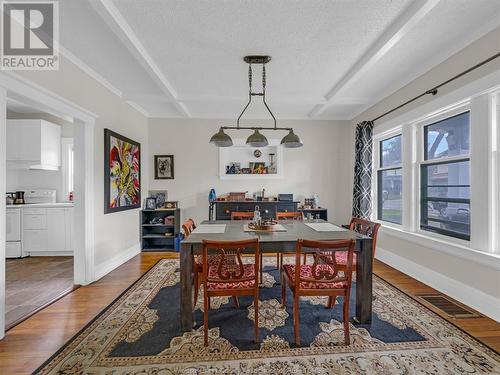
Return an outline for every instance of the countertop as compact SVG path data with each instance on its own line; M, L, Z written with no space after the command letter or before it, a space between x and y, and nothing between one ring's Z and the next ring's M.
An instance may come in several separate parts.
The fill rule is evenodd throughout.
M6 205L7 210L8 209L27 208L31 207L42 208L61 208L68 207L70 208L74 206L74 203L70 202L63 202L59 203L35 203L31 204L13 205Z

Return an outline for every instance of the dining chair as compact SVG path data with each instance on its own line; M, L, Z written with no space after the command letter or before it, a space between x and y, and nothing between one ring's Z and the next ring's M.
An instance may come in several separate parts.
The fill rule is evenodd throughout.
M254 312L254 328L255 342L259 342L258 312L259 284L258 275L260 258L259 245L258 239L253 239L238 241L216 241L204 240L202 244L203 248L202 258L203 260L203 279L205 284L204 293L204 346L208 345L208 314L210 307L209 298L217 296L230 296L234 298L238 296L253 296ZM254 255L254 263L243 263L241 255ZM216 263L210 263L209 258L218 260Z
M199 290L201 283L200 277L202 272L202 260L200 256L193 255L192 263L193 265L193 271L192 269L193 274L194 296L194 304L196 304L198 297ZM182 225L182 228L185 238L188 238L189 236L196 227L194 220L190 218L185 221Z
M346 345L350 345L349 328L349 301L352 282L352 264L355 240L314 241L299 239L296 246L295 265L282 265L282 307L286 306L286 285L288 285L293 295L293 320L296 345L300 345L299 320L299 296L329 296L329 304L332 308L338 296L343 296L343 314L344 340ZM346 268L342 273L336 261L336 253L346 253ZM313 255L314 260L312 265L300 264L304 253Z
M303 212L294 211L290 212L286 211L288 212L278 212L276 213L276 217L277 221L284 220L297 220L302 221L304 220L304 216ZM277 256L277 260L278 268L280 270L283 263L283 253L280 253L278 258ZM304 253L304 264L306 261L306 256Z
M376 258L375 257L376 245L378 233L381 224L377 223L367 220L353 217L350 222L349 229L358 233L372 238L372 259ZM346 268L346 254L339 253L336 260L339 265L341 269ZM356 254L354 254L353 259L353 271L356 271Z
M234 211L232 212L231 213L231 220L252 220L254 216L254 212ZM260 280L263 280L263 269L264 265L263 260L263 253L260 253ZM277 254L277 258L278 268L279 270L279 254Z

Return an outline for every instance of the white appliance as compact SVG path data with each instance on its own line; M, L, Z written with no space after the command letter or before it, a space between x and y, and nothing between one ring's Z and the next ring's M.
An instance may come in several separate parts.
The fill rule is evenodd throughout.
M21 208L18 206L9 206L6 211L6 258L17 258L27 256L22 253L21 232Z
M26 204L39 204L43 203L50 204L56 203L56 190L48 189L35 189L33 190L25 190L25 194L24 196Z

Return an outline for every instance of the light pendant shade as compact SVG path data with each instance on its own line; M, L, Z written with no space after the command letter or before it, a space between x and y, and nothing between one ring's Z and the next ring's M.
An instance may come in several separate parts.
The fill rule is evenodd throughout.
M218 132L212 136L209 142L209 143L213 144L218 147L229 147L233 145L233 144L232 140L230 136L226 134L222 128L220 128Z
M267 138L256 129L253 134L250 135L247 139L246 144L253 147L263 147L268 145L268 141Z
M281 141L281 143L284 147L289 148L296 148L304 146L300 138L293 131L293 129L290 129L289 134L286 135Z

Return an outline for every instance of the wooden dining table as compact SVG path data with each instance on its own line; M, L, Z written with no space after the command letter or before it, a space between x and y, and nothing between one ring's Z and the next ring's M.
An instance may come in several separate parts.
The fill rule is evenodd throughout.
M180 310L181 330L186 331L193 330L193 298L192 294L193 284L192 266L193 256L202 253L202 240L233 241L258 238L260 251L264 253L295 253L296 244L299 239L316 240L337 240L354 239L356 243L355 251L357 254L356 291L355 315L353 319L354 323L370 324L372 317L372 238L362 235L344 228L330 231L318 231L306 225L306 223L326 223L322 220L292 221L292 220L280 222L287 231L269 232L260 232L244 231L245 225L248 221L215 221L203 221L202 224L225 224L224 233L199 233L195 231L181 242L180 259L180 279L181 283L180 304Z

